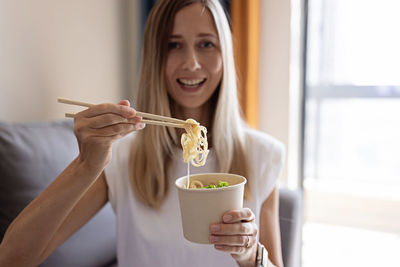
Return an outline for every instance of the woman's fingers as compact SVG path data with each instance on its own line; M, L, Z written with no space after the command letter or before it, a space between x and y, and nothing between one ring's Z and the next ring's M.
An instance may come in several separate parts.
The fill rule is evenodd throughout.
M103 146L107 147L111 145L112 142L136 130L140 130L144 128L145 124L140 122L142 117L135 116L135 111L128 106L124 105L129 105L129 101L121 101L118 105L110 104L102 104L94 106L82 112L78 113L74 120L74 132L77 137L80 151L88 151L86 147L88 146L96 150L103 150ZM89 116L96 114L96 116L91 117ZM120 113L113 113L113 111L118 112ZM103 144L100 147L99 144Z
M120 123L130 123L135 124L140 122L142 118L138 116L127 118L121 116L113 113L106 113L108 114L97 115L99 116L88 118L81 118L86 122L88 127L95 129L99 129Z
M117 104L121 105L130 106L130 104L129 100L122 100Z
M210 230L211 234L216 235L256 235L257 233L257 227L255 223L253 222L245 222L241 223L227 224L222 223L218 224L213 224L210 226Z
M102 137L109 137L117 135L125 135L133 131L143 129L145 125L144 123L136 123L138 124L130 123L118 123L116 124L115 124L98 129L89 129L89 135L93 136Z
M144 124L140 123L141 117L135 115L136 111L130 107L130 104L128 100L123 100L116 104L103 104L95 105L83 111L76 114L74 129L75 133L80 140L87 140L87 138L93 136L102 137L124 135L132 131L142 129L144 128Z
M126 118L134 117L136 113L134 109L124 104L128 104L124 102L122 103L125 105L119 104L111 104L109 103L105 104L101 104L95 105L83 111L76 114L76 116L89 118L101 115L103 114L112 113L119 115Z
M254 221L255 217L254 213L248 208L241 208L243 209L236 210L232 210L225 213L222 218L224 223L235 223L244 221L249 222Z
M99 129L93 130L95 129L89 129L79 134L79 140L84 143L88 144L102 144L108 146L114 141L125 136L133 131L143 129L146 125L142 123L137 124L118 124L106 127L100 130ZM100 146L96 145L97 149Z
M257 244L257 237L258 229L255 223L255 215L249 208L244 208L239 210L232 210L225 213L223 217L223 223L210 224L210 232L211 234L209 238L210 243L214 244L216 249L233 254L237 254L237 255L246 253L252 247Z
M209 238L210 243L214 244L215 249L219 250L219 251L231 253L233 258L238 261L246 257L254 257L255 249L257 245L257 238L258 228L255 222L255 214L248 208L244 208L237 210L231 210L225 213L222 218L223 222L209 225L211 234Z
M223 252L227 252L233 254L242 254L246 253L247 250L248 249L242 246L235 246L217 245L213 246L218 250Z
M209 238L210 243L217 245L236 246L241 246L247 248L257 243L257 241L255 236L246 235L240 236L237 235L233 236L219 236L211 235Z

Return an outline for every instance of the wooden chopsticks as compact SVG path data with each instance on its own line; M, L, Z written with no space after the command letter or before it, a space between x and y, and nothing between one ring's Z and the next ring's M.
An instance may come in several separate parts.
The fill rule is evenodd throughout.
M144 118L153 119L151 120L142 120L141 122L148 124L154 125L165 126L180 128L184 128L187 123L186 121L164 116L157 115L143 112L136 111L136 115L140 116ZM78 101L62 98L57 98L58 102L61 103L80 106L86 107L90 107L94 105L89 103ZM73 113L65 113L66 118L67 117L72 118L76 115Z

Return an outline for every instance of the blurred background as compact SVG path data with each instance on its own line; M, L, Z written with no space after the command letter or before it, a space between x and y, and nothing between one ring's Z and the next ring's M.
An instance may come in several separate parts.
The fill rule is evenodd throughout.
M287 150L286 164L280 180L280 186L302 191L303 198L302 267L331 266L400 266L400 193L400 18L397 13L400 9L400 0L227 0L222 2L231 17L240 82L239 90L244 115L251 126L271 134L285 143ZM122 0L70 0L66 1L36 0L0 0L0 121L15 122L28 122L62 120L65 112L76 112L79 108L57 104L57 96L95 103L116 102L124 98L134 101L144 22L148 11L156 1Z

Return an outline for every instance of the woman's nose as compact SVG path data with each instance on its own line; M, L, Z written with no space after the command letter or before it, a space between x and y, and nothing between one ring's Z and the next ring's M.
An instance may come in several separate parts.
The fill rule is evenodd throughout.
M199 61L198 56L195 50L193 49L188 49L184 60L184 64L183 66L185 70L194 71L195 71L201 68L200 62Z

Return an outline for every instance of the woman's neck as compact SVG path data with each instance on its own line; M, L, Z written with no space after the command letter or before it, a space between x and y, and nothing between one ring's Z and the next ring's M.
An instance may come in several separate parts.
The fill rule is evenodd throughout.
M208 129L209 129L211 125L211 121L210 104L211 103L207 102L202 106L197 108L185 108L181 106L175 105L174 106L172 110L172 116L176 118L185 120L190 118L195 120Z

